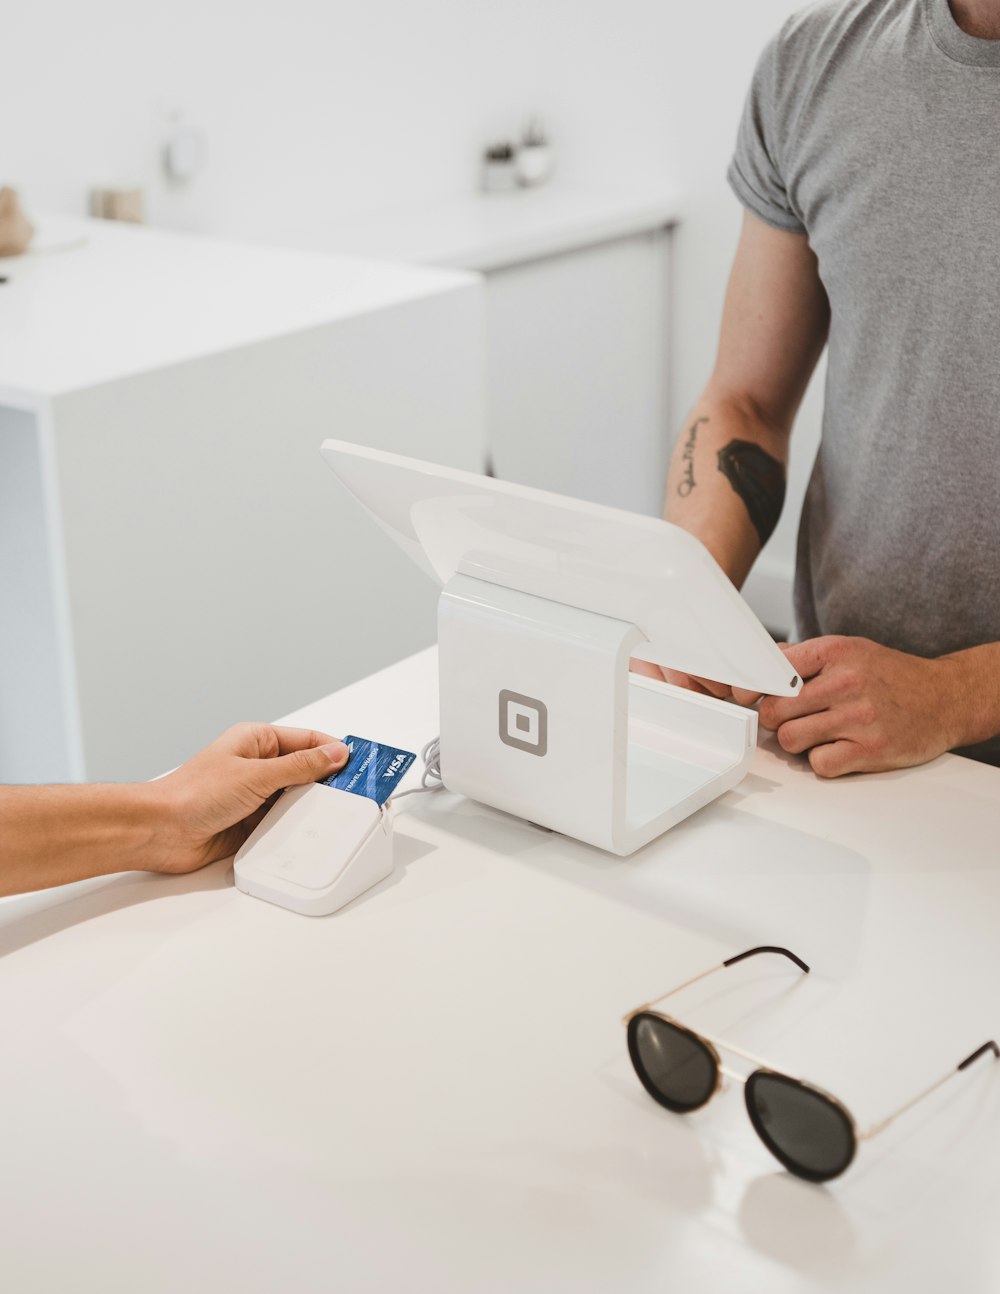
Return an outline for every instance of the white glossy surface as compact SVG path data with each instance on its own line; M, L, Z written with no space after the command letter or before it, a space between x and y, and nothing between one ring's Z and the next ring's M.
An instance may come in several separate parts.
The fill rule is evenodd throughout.
M405 261L483 271L490 271L669 226L676 220L680 204L679 194L662 187L590 190L554 184L537 189L518 189L508 193L472 194L443 202L382 212L338 222L297 242L343 253L361 253Z
M468 277L452 272L228 242L106 221L52 217L40 221L35 249L22 257L4 259L0 289L0 402L14 403L77 390L367 313L467 284Z
M998 1030L1000 772L949 756L917 770L821 783L801 761L763 747L744 785L626 863L442 793L400 803L396 875L333 918L311 921L237 894L226 863L186 879L131 876L0 902L0 1022L6 1118L0 1208L5 1286L22 1292L345 1291L693 1291L723 1294L796 1294L804 1290L993 1294L1000 1283L1000 1066L985 1061L861 1151L850 1175L824 1189L785 1176L752 1134L736 1087L687 1121L658 1109L643 1094L627 1062L621 1014L682 979L760 941L786 942L814 965L811 977L761 959L674 1000L675 1013L832 1089L867 1124ZM435 657L428 652L293 715L292 721L383 737L413 749L436 725Z
M703 545L684 530L668 522L343 441L327 440L322 444L323 457L351 493L419 567L444 584L457 573L635 625L646 640L633 654L687 673L776 695L795 695L802 685L778 648Z

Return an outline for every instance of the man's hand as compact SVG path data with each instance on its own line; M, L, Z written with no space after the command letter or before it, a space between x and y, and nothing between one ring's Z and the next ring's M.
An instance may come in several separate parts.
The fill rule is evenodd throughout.
M630 662L631 672L705 695L721 699L731 699L733 694L729 685L724 684L657 665L634 657Z
M319 781L347 763L348 749L341 741L326 734L300 729L275 727L265 724L244 723L235 726L175 771L148 785L161 800L163 828L151 870L175 873L187 872L235 853L282 788Z
M962 743L954 724L960 711L961 672L953 658L927 659L896 651L860 637L826 636L782 648L793 667L806 682L797 697L765 697L759 701L760 725L776 732L780 746L790 753L806 753L814 772L829 779L846 773L881 771L921 764ZM758 696L736 689L733 698L742 704L752 704Z

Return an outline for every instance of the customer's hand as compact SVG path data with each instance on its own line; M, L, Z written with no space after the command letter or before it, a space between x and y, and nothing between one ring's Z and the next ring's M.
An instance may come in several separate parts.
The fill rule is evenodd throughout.
M927 659L900 652L859 637L827 636L781 647L792 666L805 681L797 697L762 697L758 710L761 726L776 732L779 744L790 753L806 753L814 772L831 779L847 773L881 771L921 764L962 743L953 723L959 707L960 672L950 658ZM733 698L741 704L753 704L759 695L735 689Z
M237 724L175 771L147 785L159 803L159 828L151 858L152 870L175 873L187 872L235 853L282 788L319 781L346 763L349 751L341 741L326 734L302 729L275 727L261 723Z

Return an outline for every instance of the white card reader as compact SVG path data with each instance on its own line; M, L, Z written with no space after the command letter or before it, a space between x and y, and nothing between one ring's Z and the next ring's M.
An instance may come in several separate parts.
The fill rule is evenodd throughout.
M243 892L305 915L319 916L332 914L389 875L393 869L392 812L368 798L318 783L286 789L236 854L234 865L235 886Z

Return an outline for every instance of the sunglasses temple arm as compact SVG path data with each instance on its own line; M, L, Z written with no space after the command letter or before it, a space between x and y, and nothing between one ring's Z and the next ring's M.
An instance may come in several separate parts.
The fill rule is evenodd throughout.
M646 1010L679 992L725 968L726 963L720 963L694 976L642 1005L631 1012L623 1019L626 1021L638 1013Z
M986 1042L954 1068L861 1134L860 1139L867 1140L879 1134L893 1122L943 1086L954 1077L969 1067L982 1056L991 1052L995 1058L1000 1058L1000 1048L995 1041L991 1040Z
M623 1019L627 1021L631 1016L648 1009L657 1004L715 973L753 956L764 953L772 953L781 955L792 961L805 973L809 973L810 968L802 959L787 949L777 946L758 946L736 955L704 971L640 1006Z

